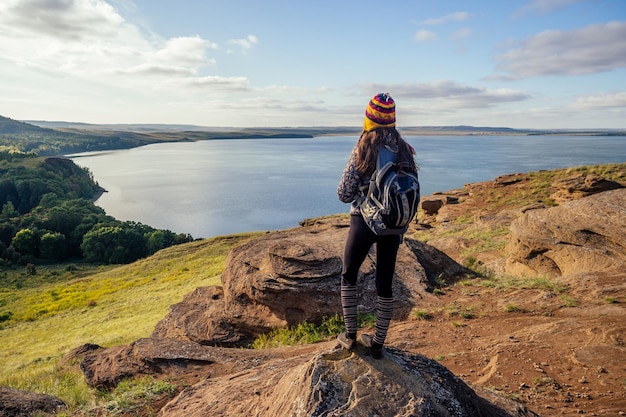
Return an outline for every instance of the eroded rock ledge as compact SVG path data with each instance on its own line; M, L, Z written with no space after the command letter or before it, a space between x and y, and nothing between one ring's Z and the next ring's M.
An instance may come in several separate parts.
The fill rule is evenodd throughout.
M546 275L551 277L575 274L583 271L587 273L610 272L623 272L623 268L626 263L626 233L624 233L626 222L626 189L622 188L596 194L592 196L567 202L559 206L540 210L528 210L511 223L511 241L508 248L510 255L507 261L507 271L517 275Z
M212 287L199 288L185 297L182 302L171 307L170 314L157 324L152 336L190 340L203 344L234 347L247 345L259 335L275 328L295 325L305 321L319 324L324 318L341 312L339 288L342 252L347 234L347 220L335 220L316 222L312 225L268 234L233 249L227 258L225 270L222 274L222 288ZM430 296L435 278L453 280L473 273L455 262L441 251L415 240L406 238L399 251L394 284L394 320L404 320L417 303ZM373 254L366 259L361 269L362 278L358 282L361 297L360 312L371 311L375 303L375 258Z
M389 348L382 360L374 360L360 344L354 352L337 349L335 341L303 346L263 350L221 348L171 339L148 338L139 340L128 346L106 349L87 355L81 364L90 385L103 387L115 385L120 378L147 374L167 376L168 380L183 380L190 385L163 407L159 415L163 417L216 416L270 416L280 417L303 416L420 416L455 417L484 415L494 417L517 416L537 416L523 405L502 398L487 391L469 386L436 361L420 355Z

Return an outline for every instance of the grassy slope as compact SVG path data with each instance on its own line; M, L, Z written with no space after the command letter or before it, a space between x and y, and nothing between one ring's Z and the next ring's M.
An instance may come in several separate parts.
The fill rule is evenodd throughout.
M37 276L33 277L40 285L30 285L23 269L4 271L0 277L0 312L13 312L11 319L2 323L0 354L0 385L22 386L40 370L48 370L72 349L88 342L106 346L128 343L139 338L149 336L157 322L167 314L169 306L180 301L183 296L199 286L220 285L219 277L228 251L232 246L249 238L255 234L240 234L193 242L166 249L149 258L119 267L93 268L93 274L79 265L76 271L66 266L39 267Z

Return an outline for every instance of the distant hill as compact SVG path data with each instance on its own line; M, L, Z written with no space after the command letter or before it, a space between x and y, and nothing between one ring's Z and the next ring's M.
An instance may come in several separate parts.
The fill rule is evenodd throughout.
M526 133L531 132L534 130L522 129L517 129L505 127L480 127L464 125L460 125L456 126L429 126L417 127L417 129L430 130L436 131L436 130L448 132L487 132L510 133Z
M51 128L75 133L86 132L102 134L122 134L126 132L140 133L149 135L154 139L181 140L181 138L197 140L240 138L299 137L308 137L330 135L359 135L361 131L361 126L312 126L290 127L259 127L253 128L203 126L182 124L93 124L77 122L57 121L25 120L23 122L44 128ZM622 136L626 135L626 129L523 129L500 126L482 126L457 125L453 126L403 126L399 127L400 132L407 135L499 135L569 135L573 134L596 135L615 135Z
M88 130L92 131L96 130L101 131L122 131L145 132L180 131L211 130L226 130L229 128L212 128L194 125L180 124L94 124L79 122L55 121L29 120L24 120L23 122L44 128L63 129ZM237 130L233 128L232 130Z
M130 148L153 143L223 139L309 138L330 135L345 135L358 136L361 132L361 126L329 127L331 126L238 128L230 127L206 127L193 125L171 124L92 124L76 122L54 121L17 121L0 115L0 147L35 153L39 155L64 155L83 152ZM403 135L570 135L575 134L605 136L609 135L626 136L626 130L612 129L569 130L563 129L544 130L536 129L517 129L505 127L480 127L461 125L457 126L403 126L399 129Z
M119 132L166 133L199 132L210 133L212 138L221 138L246 137L276 135L309 135L316 136L327 135L360 134L361 126L341 126L337 127L331 126L289 127L258 127L246 128L224 127L213 127L193 125L173 124L93 124L77 122L28 120L23 122L45 128L49 128L75 132L81 131L98 132ZM400 130L418 133L422 132L430 134L440 132L444 134L459 133L486 133L525 134L537 132L537 130L519 129L504 127L479 127L464 125L457 126L403 126Z
M27 123L11 119L6 117L0 116L0 134L11 134L18 133L16 134L31 133L54 133L54 131L50 129L44 128Z
M142 137L125 137L121 135L87 132L70 132L36 126L31 124L0 116L0 149L12 149L44 156L53 156L92 151L132 148L159 141L159 140Z

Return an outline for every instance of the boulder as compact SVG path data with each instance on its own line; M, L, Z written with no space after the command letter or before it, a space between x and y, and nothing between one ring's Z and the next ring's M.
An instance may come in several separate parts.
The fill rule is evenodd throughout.
M455 195L436 193L429 196L425 196L421 198L420 203L422 210L425 215L435 215L438 213L439 209L448 204L459 204L459 197Z
M28 417L45 413L56 413L65 408L66 404L61 400L55 397L49 395L30 392L7 387L0 387L0 417Z
M124 348L99 349L88 353L81 366L88 376L87 381L91 387L110 388L128 375L128 370L133 366L137 375L159 372L171 381L183 380L185 388L174 398L167 402L158 414L162 417L215 416L248 415L253 416L338 416L342 415L391 417L401 415L435 416L439 417L487 415L495 417L537 416L524 406L491 393L485 390L473 389L436 361L418 354L412 354L393 348L387 348L381 361L373 359L361 344L353 352L340 349L334 341L308 345L260 350L221 348L172 339L147 338L139 340ZM119 368L115 363L125 363Z
M426 215L435 215L444 204L444 200L438 198L422 198L420 203L422 211Z
M511 240L508 247L509 253L506 268L509 273L520 275L546 275L551 277L588 272L621 271L626 263L626 235L624 231L626 223L626 189L617 189L596 194L566 203L560 206L527 211L511 224Z
M267 416L280 417L303 416L376 416L380 417L411 416L439 417L486 416L498 417L513 416L538 416L522 405L500 398L492 402L480 396L466 384L437 362L420 355L389 349L382 360L375 360L366 354L363 347L359 346L356 352L319 347L321 351L315 354L298 355L266 363L230 376L206 379L184 390L161 410L160 417L219 416Z
M234 248L227 257L225 269L221 276L222 288L199 288L186 296L182 302L171 307L168 315L156 325L152 337L184 339L215 346L244 346L261 334L271 330L306 322L318 324L326 317L341 313L340 286L343 250L348 230L346 220L330 220L312 225L267 234ZM451 280L456 276L471 273L442 252L406 237L399 250L394 281L394 319L405 319L419 301L429 297L435 278ZM375 245L362 266L358 283L361 299L360 312L372 312L375 305Z

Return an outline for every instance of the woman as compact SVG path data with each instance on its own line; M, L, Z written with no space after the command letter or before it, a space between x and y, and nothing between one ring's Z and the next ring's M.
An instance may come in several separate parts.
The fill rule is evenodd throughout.
M346 331L337 337L339 342L346 349L356 348L357 324L357 308L358 302L356 282L359 270L372 245L376 242L376 288L377 292L375 333L373 337L364 333L361 338L363 343L370 348L371 355L378 360L382 357L382 350L393 311L392 281L394 273L397 254L403 235L376 235L367 225L361 215L360 206L370 178L375 170L377 157L380 148L384 146L398 147L400 159L408 162L410 170L417 171L413 156L415 150L403 140L395 127L395 102L388 93L379 93L371 99L365 111L364 129L357 143L353 149L343 173L337 190L339 199L343 202L350 203L350 227L344 251L341 287L341 301Z

